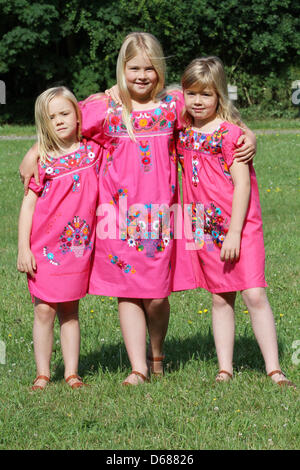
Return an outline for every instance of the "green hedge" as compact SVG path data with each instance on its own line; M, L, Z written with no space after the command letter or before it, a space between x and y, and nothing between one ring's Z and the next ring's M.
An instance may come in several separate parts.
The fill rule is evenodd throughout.
M103 90L115 82L115 68L118 51L126 34L134 30L147 31L157 36L163 45L168 65L168 83L178 81L185 66L196 56L214 54L220 56L226 65L229 80L239 87L239 106L261 116L289 117L296 114L291 102L291 82L300 78L299 56L300 52L300 4L291 0L249 1L229 0L222 2L214 0L104 0L95 3L85 0L53 1L47 0L36 2L25 0L0 0L0 79L5 81L7 89L7 104L0 106L0 120L19 122L32 120L32 110L35 96L47 87L61 82L73 89L79 99L99 90Z

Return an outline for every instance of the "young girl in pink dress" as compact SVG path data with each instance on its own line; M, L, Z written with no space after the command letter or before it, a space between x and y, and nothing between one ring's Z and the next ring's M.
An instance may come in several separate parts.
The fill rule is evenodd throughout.
M183 169L183 201L190 206L192 232L195 245L191 255L194 259L195 273L199 287L204 287L212 293L213 306L212 311L213 330L220 370L216 378L217 382L231 379L233 372L232 364L234 340L234 307L236 292L240 291L249 311L254 332L264 358L267 374L278 384L294 385L286 379L279 366L277 343L274 319L265 291L266 284L264 273L265 257L260 202L255 172L252 164L238 163L233 156L235 147L241 134L239 113L231 104L227 96L227 86L223 65L217 57L208 57L194 60L186 69L182 78L182 87L184 92L185 110L183 117L186 127L179 134L177 146ZM206 285L203 286L203 274Z
M181 290L196 286L191 266L184 258L185 239L174 240L174 217L172 212L168 221L170 207L180 203L174 135L182 108L182 96L180 92L172 92L168 94L164 91L165 69L164 56L160 45L156 38L146 33L132 33L126 37L119 54L117 68L117 80L123 106L105 96L93 96L80 104L82 115L82 134L99 142L104 138L112 151L102 161L99 176L99 203L95 252L91 273L89 288L90 294L116 296L119 300L119 313L122 332L133 372L125 379L124 384L137 385L147 380L149 371L155 374L163 374L163 345L168 326L169 316L168 296L172 290ZM146 355L146 336L148 328L150 344ZM111 220L116 231L107 233ZM250 141L244 147L248 153Z
M32 178L29 185L29 193L24 197L19 218L19 233L18 270L28 274L28 286L34 302L34 318L33 335L37 374L33 390L45 388L50 379L50 362L52 347L54 321L57 313L60 322L62 350L65 364L65 380L73 389L84 385L77 373L80 344L80 334L78 314L79 299L87 294L91 255L94 246L95 230L95 214L98 190L99 146L93 142L79 140L80 132L80 114L75 96L66 87L57 87L46 90L36 99L35 112L38 138L39 164L39 186Z

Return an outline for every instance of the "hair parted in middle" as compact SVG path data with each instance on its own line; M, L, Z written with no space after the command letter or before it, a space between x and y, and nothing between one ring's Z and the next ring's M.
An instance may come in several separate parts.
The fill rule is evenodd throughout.
M239 111L237 110L228 97L227 82L225 71L221 59L215 56L208 56L194 59L186 68L182 76L181 83L183 91L188 89L192 89L200 92L206 88L213 88L218 97L217 116L223 120L239 125L241 124L241 119ZM192 119L184 108L182 118L187 125L192 125Z
M123 114L122 112L123 121L126 126L128 133L132 140L135 140L134 134L131 122L130 115L132 108L131 99L125 77L125 69L126 63L135 57L140 52L145 53L148 57L154 68L157 75L157 83L151 94L151 100L155 101L164 90L165 82L166 64L162 48L158 40L152 34L143 32L134 32L127 35L120 49L117 62L117 82L121 99L123 104Z
M49 114L49 102L56 97L61 96L69 100L74 107L76 114L78 123L77 134L78 142L81 138L81 115L75 95L65 86L59 86L47 89L38 96L35 103L35 123L37 132L38 148L39 156L41 161L45 163L49 152L60 150L62 142L55 133L51 125L51 120Z

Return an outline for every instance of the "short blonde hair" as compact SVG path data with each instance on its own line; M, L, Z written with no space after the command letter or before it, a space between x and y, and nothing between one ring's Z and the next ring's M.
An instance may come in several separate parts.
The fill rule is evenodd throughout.
M37 97L35 104L35 120L37 135L39 156L41 161L45 162L50 151L60 151L62 142L55 133L52 127L49 112L49 104L52 99L59 96L62 96L70 101L73 105L76 113L78 124L77 135L78 141L80 141L81 135L81 115L78 106L77 100L73 93L65 86L60 86L58 87L53 87L46 90Z
M166 66L165 60L162 48L158 40L152 34L143 32L134 32L127 35L122 45L118 56L116 74L117 72L117 82L123 106L123 121L132 140L135 140L135 138L131 122L130 115L132 108L131 99L125 77L125 69L126 63L135 57L140 52L145 53L148 57L154 68L158 78L157 83L151 94L151 99L156 100L159 94L164 90Z
M222 60L215 56L209 56L195 59L187 66L182 76L181 82L183 91L187 89L196 89L200 91L206 88L213 88L218 97L217 116L223 120L239 125L241 124L241 120L239 111L235 107L230 100L228 96L227 83L226 76ZM184 108L182 117L187 125L192 125L192 118Z

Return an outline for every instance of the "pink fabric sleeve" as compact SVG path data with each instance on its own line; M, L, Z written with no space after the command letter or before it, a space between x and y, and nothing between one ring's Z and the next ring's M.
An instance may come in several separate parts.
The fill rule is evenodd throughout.
M184 108L184 99L183 92L180 90L175 90L170 93L176 100L176 109L177 119L175 127L176 130L181 130L184 126L183 127L182 116L182 112Z
M229 168L232 164L234 159L233 155L237 147L237 142L239 138L243 133L242 129L236 125L230 123L226 123L226 129L229 131L223 135L222 146L222 155L228 167Z
M34 192L39 196L42 192L44 188L46 181L45 175L45 171L41 168L40 164L38 164L39 178L39 180L40 184L38 185L36 184L35 179L33 176L31 177L28 188L32 190Z
M104 124L106 116L108 105L108 99L105 95L98 98L93 99L93 94L85 100L78 103L81 112L82 120L82 128L81 132L84 137L91 139L104 146L107 141L104 132Z

